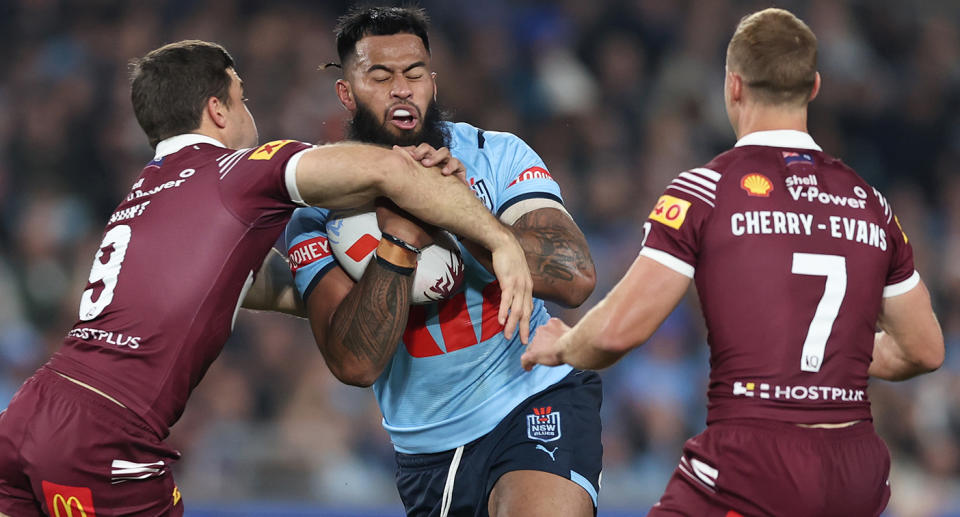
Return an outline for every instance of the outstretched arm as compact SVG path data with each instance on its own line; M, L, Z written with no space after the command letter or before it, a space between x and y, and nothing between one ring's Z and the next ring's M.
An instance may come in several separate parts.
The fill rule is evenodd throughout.
M938 369L943 363L945 351L943 335L932 308L928 290L922 281L910 291L900 295L883 299L878 323L881 330L875 336L873 358L868 371L871 376L887 380L896 381L903 380Z
M522 366L529 371L537 363L552 366L566 363L580 369L598 369L610 366L631 350L639 346L648 339L681 300L690 283L689 278L645 256L639 256L621 281L571 329L556 318L537 330L536 336L521 358Z
M345 143L319 147L303 154L297 166L296 181L299 192L307 203L332 208L343 208L363 205L380 195L390 197L396 204L424 222L442 227L479 243L492 252L494 270L501 287L502 295L498 321L505 326L505 334L511 337L519 324L522 342L526 343L529 333L529 319L532 309L532 281L522 249L516 240L482 204L467 186L454 176L443 176L440 171L424 167L405 151L398 148L393 150L365 144Z

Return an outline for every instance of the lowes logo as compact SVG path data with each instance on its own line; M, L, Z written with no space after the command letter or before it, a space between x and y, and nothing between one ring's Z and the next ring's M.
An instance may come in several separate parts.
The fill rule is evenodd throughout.
M552 407L548 406L549 407L533 408L534 414L528 414L526 417L528 438L545 442L555 441L561 437L560 418L560 412L552 412Z

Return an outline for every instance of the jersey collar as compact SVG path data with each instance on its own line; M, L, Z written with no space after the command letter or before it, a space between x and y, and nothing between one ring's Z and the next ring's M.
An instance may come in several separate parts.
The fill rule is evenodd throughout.
M168 155L175 153L187 146L202 143L209 144L219 147L226 147L221 142L211 137L194 133L182 134L165 139L157 144L154 160L158 160Z
M766 131L759 131L748 134L744 136L736 143L735 147L754 145L787 148L806 149L818 151L822 152L822 148L818 146L809 134L805 132L794 130L770 130Z

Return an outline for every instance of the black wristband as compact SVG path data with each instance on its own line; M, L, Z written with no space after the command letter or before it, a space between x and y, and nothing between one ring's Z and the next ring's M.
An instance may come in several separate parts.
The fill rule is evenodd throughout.
M416 268L402 267L392 263L383 258L378 255L375 255L375 258L378 264L388 270L405 276L409 276L413 274Z
M381 232L381 237L386 240L393 244L419 255L421 250L397 237L385 232Z

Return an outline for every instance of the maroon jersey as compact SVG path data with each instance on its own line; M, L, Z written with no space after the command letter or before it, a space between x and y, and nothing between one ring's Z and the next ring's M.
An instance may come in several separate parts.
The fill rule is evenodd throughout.
M311 146L290 140L272 142L254 149L232 150L205 136L188 133L160 142L155 160L145 167L129 194L110 217L80 303L79 320L49 363L50 368L105 391L142 417L162 438L182 413L188 397L220 351L231 330L239 305L266 255L282 231L297 203L302 203L293 176L300 153Z
M644 255L694 279L706 321L711 352L708 422L736 418L763 418L796 423L839 422L871 418L866 389L876 324L883 297L904 293L918 284L911 246L885 198L847 166L823 152L806 133L782 130L753 133L740 140L735 148L715 158L706 166L681 173L667 188L646 222Z

